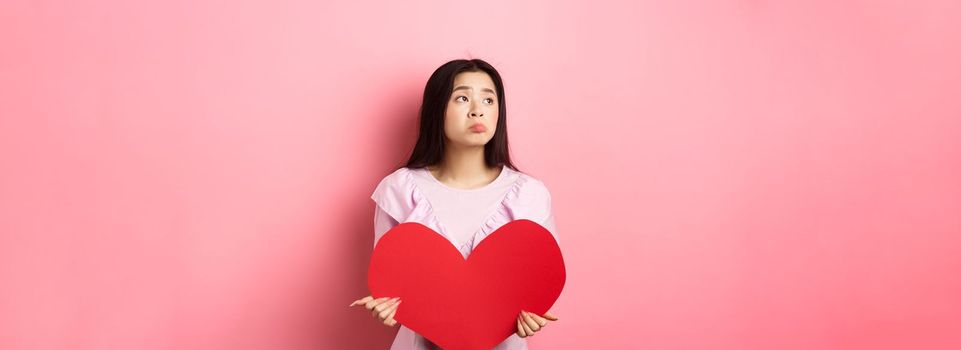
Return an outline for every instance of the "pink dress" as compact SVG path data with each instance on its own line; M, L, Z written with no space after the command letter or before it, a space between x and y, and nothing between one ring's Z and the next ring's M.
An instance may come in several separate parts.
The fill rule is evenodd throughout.
M506 223L518 219L527 219L537 222L550 231L558 242L551 203L551 195L544 183L528 175L504 166L497 178L491 183L477 189L459 189L450 187L440 182L425 168L400 168L382 179L371 196L376 204L374 219L375 246L380 237L397 224L405 222L418 222L441 234L457 248L466 259L476 246L487 236ZM436 348L428 340L401 324L390 350L425 350ZM519 350L528 348L526 340L513 334L495 347L496 350Z

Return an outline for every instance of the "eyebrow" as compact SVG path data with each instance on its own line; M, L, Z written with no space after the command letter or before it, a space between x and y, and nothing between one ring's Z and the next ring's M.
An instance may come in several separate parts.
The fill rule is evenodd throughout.
M451 91L464 90L468 90L473 88L466 86L459 86L455 88ZM480 90L484 92L486 92L493 93L491 94L495 93L492 89L488 88L484 88Z

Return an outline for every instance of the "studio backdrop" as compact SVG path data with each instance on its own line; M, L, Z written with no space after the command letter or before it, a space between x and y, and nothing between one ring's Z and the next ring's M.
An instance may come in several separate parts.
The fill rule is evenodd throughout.
M566 287L550 312L560 318L528 341L532 349L960 349L961 337L961 2L948 0L896 1L380 1L70 1L6 0L0 8L0 349L387 349L396 331L347 304L367 294L366 274L373 243L373 190L378 181L405 162L417 135L417 115L425 82L435 68L453 58L482 58L495 66L504 78L512 157L519 169L543 181L550 190L567 271ZM471 319L451 309L454 320Z

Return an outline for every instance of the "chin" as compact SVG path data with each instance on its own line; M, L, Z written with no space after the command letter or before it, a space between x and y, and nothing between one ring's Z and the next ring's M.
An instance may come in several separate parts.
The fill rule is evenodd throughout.
M478 147L485 146L489 140L489 139L484 138L486 139L480 140L476 139L470 140L463 140L463 141L459 143L464 146L471 147Z

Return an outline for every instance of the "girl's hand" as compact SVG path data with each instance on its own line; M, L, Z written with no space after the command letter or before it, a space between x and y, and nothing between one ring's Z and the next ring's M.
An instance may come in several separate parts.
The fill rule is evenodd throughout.
M392 327L398 323L393 318L398 307L401 302L399 298L388 298L386 297L374 299L372 296L368 296L350 303L350 307L357 305L364 305L367 310L371 312L372 316L376 318L385 325Z
M517 320L517 330L516 334L522 338L535 335L533 334L547 325L548 321L556 321L558 318L546 312L543 316L539 316L533 313L522 311L521 312Z

